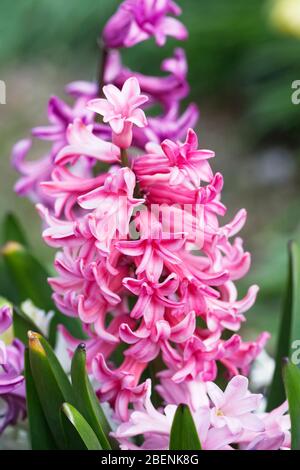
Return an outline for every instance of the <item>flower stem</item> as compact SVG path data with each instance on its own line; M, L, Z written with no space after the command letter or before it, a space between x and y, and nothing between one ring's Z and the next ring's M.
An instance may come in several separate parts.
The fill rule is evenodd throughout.
M108 51L106 47L105 47L101 37L99 37L97 41L97 44L100 51L100 56L98 70L98 78L97 82L98 86L98 92L97 94L99 98L103 97L103 87L105 84L105 72L108 55ZM103 122L103 118L101 115L97 114L95 116L95 122L98 123L102 124Z
M128 155L126 149L121 149L121 162L123 167L127 167L129 166Z
M106 47L105 47L101 37L100 37L97 42L100 52L100 56L98 72L98 96L101 97L103 96L103 86L105 85L104 81L106 64L108 56L108 51Z

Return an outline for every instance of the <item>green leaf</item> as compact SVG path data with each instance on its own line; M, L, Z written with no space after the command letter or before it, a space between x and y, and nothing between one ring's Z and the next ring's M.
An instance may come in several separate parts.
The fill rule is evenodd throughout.
M40 342L45 351L50 367L55 378L61 389L66 402L67 401L75 404L75 397L72 386L67 375L63 369L52 348L45 338L41 335L37 335Z
M25 349L25 373L26 393L27 413L29 424L29 431L32 450L54 450L58 448L51 432L44 414L42 406L40 402L31 371L29 359L29 350Z
M4 243L11 242L17 242L26 247L30 246L29 244L24 231L19 221L16 216L12 213L7 213L4 218L3 223L3 235Z
M76 400L76 405L78 409L92 428L97 436L102 448L107 450L111 449L111 443L114 447L119 448L112 439L109 438L109 434L111 429L99 402L89 380L86 370L86 353L84 344L80 344L77 348L74 354L71 369L71 377Z
M2 250L3 258L12 282L16 288L18 293L17 298L13 300L18 304L25 300L30 299L35 306L47 312L54 310L55 314L51 322L49 338L51 345L55 344L57 329L57 324L63 324L71 334L80 339L85 339L79 320L68 317L57 311L52 299L52 290L47 281L49 274L39 261L23 246L16 242L8 242Z
M285 400L285 393L282 375L281 363L284 357L291 357L293 350L293 342L300 339L300 248L296 242L290 242L289 247L289 268L287 286L283 312L281 320L280 330L278 340L276 358L276 365L272 383L269 394L267 410L269 411L278 406Z
M40 333L39 328L35 324L32 319L28 318L26 314L16 307L14 307L13 310L13 320L14 336L19 339L25 344L27 344L28 338L28 331L32 330L37 332Z
M64 436L60 416L60 409L62 405L66 400L63 390L65 386L58 382L54 374L45 350L40 340L40 335L29 331L29 352L30 366L38 396L50 429L54 437L57 446L61 449L64 447Z
M61 410L61 418L63 427L65 434L65 439L67 444L67 448L71 450L78 450L82 449L95 450L103 450L98 440L96 435L91 427L78 410L68 403L63 403Z
M171 430L169 450L200 450L202 449L194 421L188 406L183 404L180 404L177 409L174 418Z
M285 387L289 405L289 412L291 420L291 446L292 450L300 450L300 372L297 366L288 361L283 367L283 375Z
M22 245L17 242L12 241L7 243L4 247L2 251L3 256L9 273L18 290L19 296L19 303L28 299L31 299L35 306L46 311L52 310L54 306L51 297L52 291L47 281L48 273L35 257Z

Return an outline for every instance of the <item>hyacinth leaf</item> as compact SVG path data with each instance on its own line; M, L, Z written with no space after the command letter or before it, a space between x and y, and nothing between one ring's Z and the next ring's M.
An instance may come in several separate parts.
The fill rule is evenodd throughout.
M177 409L174 418L171 430L169 450L200 450L202 449L194 421L188 406L183 404L180 404Z
M61 410L61 420L65 435L66 446L70 450L103 450L94 431L78 410L68 403L63 403Z
M50 365L50 362L43 346L40 340L40 335L33 332L28 332L29 342L29 352L30 366L37 393L47 421L53 435L58 448L62 449L64 446L64 437L60 415L60 409L62 405L66 400L64 393L64 385L58 382L56 377Z
M16 307L14 307L13 312L13 320L14 336L19 339L25 344L27 344L28 338L28 331L32 330L37 332L40 333L39 329L32 319L27 316L26 314Z
M72 382L75 395L76 405L78 409L82 414L94 431L103 449L108 450L113 447L118 448L113 440L108 437L111 429L103 411L89 380L86 370L86 353L84 344L80 344L75 351L72 362L71 373Z
M42 346L45 351L50 367L55 378L64 396L66 401L73 403L75 402L75 398L72 386L67 376L55 354L55 353L50 345L44 337L38 334L36 334Z
M285 399L285 391L282 376L282 369L281 365L283 357L290 357L293 351L292 347L295 340L299 340L300 336L300 249L298 244L294 242L290 242L289 247L289 262L288 279L285 299L283 312L281 320L276 357L276 365L272 383L270 390L268 402L267 411L270 411L280 405Z
M17 303L30 299L35 306L45 311L54 311L55 315L51 321L50 327L49 340L52 346L55 344L58 324L63 324L71 334L80 339L85 339L79 320L68 317L56 311L52 298L52 291L47 281L49 274L45 268L40 263L25 247L17 242L12 241L7 243L2 250L4 260L13 284L16 286L18 293L17 299L12 299Z
M26 247L30 247L28 241L24 231L19 221L16 216L12 213L7 213L4 218L3 223L3 235L4 243L13 242L17 242Z
M58 448L56 444L45 417L41 403L39 399L33 378L30 366L29 351L27 348L25 351L25 373L26 393L27 413L29 424L29 432L32 450L54 450Z
M291 450L300 450L300 371L297 366L288 361L287 361L283 368L283 375L287 398L288 398L290 419L291 419Z
M48 274L44 268L24 246L17 242L11 241L5 245L2 251L4 259L10 275L18 290L19 296L19 302L31 299L35 306L46 311L52 310L54 306L51 297L51 288L47 282Z

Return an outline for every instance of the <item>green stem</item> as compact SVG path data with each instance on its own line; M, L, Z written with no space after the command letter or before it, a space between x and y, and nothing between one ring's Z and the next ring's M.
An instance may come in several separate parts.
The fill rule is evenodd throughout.
M108 55L108 51L106 47L105 47L101 38L102 37L100 37L97 42L100 52L99 70L98 73L98 96L101 97L103 96L103 86L105 85L104 81L105 75L105 71Z
M126 149L121 149L121 162L123 167L127 167L129 166L128 155Z
M100 37L97 42L100 52L100 57L98 71L98 92L97 94L99 98L103 97L103 86L105 85L105 81L104 79L105 75L105 71L108 55L108 51L104 45L101 37ZM95 116L95 122L102 124L103 122L103 118L101 115L97 114Z

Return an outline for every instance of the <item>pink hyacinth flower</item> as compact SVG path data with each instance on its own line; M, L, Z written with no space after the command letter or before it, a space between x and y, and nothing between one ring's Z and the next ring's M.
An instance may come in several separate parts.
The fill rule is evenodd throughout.
M113 85L108 85L103 88L103 92L107 99L99 99L91 100L88 104L88 109L103 116L103 121L110 124L113 132L113 143L121 148L125 149L131 146L133 136L132 131L133 125L142 128L147 125L147 120L145 114L139 107L149 100L146 95L141 95L141 92L138 80L135 77L131 77L125 81L121 90Z
M72 125L71 123L67 130L67 136L68 145L61 150L57 155L54 162L58 165L64 165L68 163L74 163L83 155L87 157L91 157L103 162L113 163L119 161L119 149L114 145L99 138L94 135L90 126L87 127L80 119L75 119Z
M263 396L259 394L251 394L248 390L248 378L241 376L235 376L227 386L224 392L214 383L211 382L207 384L208 393L214 405L211 412L211 419L213 424L216 428L220 428L227 426L232 433L238 433L244 429L260 432L264 431L264 426L260 419L252 412L258 409L259 404Z
M0 339L0 398L4 403L4 409L0 416L0 435L9 424L15 424L19 418L25 419L26 411L25 400L24 381L24 377L22 374L24 367L24 345L16 338L11 344L7 345L2 341ZM8 329L12 323L12 313L10 307L6 306L0 307L0 333L2 333Z
M186 28L176 19L166 15L171 14L178 16L181 14L181 10L176 3L171 0L125 0L104 28L103 39L107 48L130 47L147 39L152 36L155 37L157 45L162 46L165 44L167 36L171 36L184 41L188 35Z

